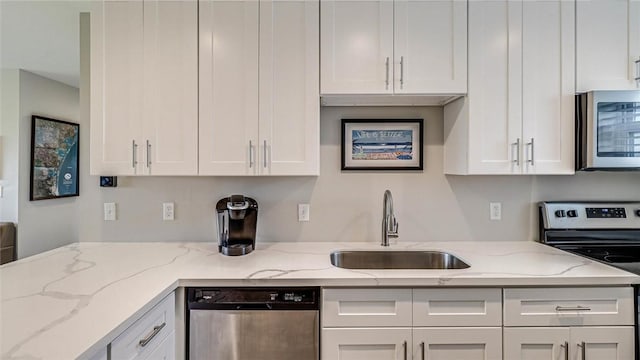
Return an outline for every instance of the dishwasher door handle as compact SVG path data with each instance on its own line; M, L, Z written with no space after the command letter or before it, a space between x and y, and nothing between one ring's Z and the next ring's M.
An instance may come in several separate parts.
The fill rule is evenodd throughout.
M272 305L268 303L259 303L257 304L236 304L234 305L236 310L272 310Z

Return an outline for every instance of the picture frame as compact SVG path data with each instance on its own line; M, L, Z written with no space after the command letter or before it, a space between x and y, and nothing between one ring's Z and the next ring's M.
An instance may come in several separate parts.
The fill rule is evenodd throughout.
M79 141L80 137L79 130L79 124L32 114L31 135L30 191L30 201L79 196Z
M341 170L423 170L423 119L342 119L341 133Z

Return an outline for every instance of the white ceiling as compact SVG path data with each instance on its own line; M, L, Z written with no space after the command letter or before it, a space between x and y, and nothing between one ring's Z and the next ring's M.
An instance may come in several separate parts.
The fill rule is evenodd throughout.
M85 11L89 11L94 1L42 1L20 0L0 0L0 68L22 69L77 87L79 86L79 13Z

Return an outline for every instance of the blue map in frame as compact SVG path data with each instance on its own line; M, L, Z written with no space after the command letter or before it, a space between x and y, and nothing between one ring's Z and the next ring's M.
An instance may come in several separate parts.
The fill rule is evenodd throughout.
M78 176L79 152L79 125L72 123L36 116L32 116L32 150L31 187L30 200L50 199L59 197L78 196L79 192Z

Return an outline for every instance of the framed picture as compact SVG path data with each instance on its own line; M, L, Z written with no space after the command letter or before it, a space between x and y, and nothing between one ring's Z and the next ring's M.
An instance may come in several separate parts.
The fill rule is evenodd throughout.
M79 124L34 115L32 117L30 196L31 201L75 196L79 196Z
M342 119L342 157L341 170L423 170L423 119Z

